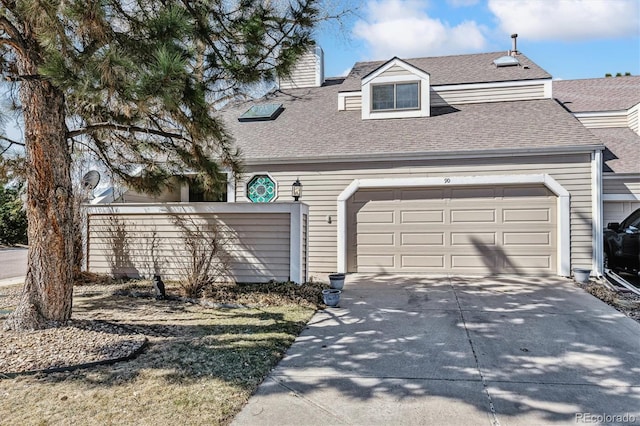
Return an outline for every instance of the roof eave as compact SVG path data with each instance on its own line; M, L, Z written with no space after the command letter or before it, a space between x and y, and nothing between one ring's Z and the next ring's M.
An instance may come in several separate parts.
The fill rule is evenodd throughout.
M282 164L298 163L302 164L346 162L366 162L392 160L417 160L440 159L465 159L495 157L505 157L517 155L524 156L570 154L590 153L596 151L601 151L605 149L605 144L591 144L589 145L580 145L559 147L507 149L475 150L471 151L447 152L392 153L339 155L331 155L309 158L296 157L262 158L246 158L243 162L247 165Z

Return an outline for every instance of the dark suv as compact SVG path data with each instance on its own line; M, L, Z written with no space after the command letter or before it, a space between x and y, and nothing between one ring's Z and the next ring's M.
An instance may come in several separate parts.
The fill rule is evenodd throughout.
M637 209L620 223L615 222L609 223L604 233L605 268L609 268L615 271L623 271L636 274L640 274L640 209Z

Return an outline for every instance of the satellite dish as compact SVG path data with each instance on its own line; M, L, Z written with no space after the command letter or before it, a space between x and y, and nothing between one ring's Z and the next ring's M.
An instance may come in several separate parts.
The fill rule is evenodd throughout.
M89 199L93 199L93 191L97 186L100 180L100 176L99 172L95 170L91 170L84 175L82 179L82 186L83 190L89 192Z

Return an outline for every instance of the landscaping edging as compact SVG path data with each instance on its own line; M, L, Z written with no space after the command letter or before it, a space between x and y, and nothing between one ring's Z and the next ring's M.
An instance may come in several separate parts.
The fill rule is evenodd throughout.
M124 361L129 361L134 359L142 353L148 344L148 339L145 337L140 345L134 351L127 355L119 357L79 364L77 364L61 367L50 368L37 370L31 370L20 372L4 373L0 372L0 379L7 378L11 379L20 376L32 375L41 373L45 374L65 372L75 371L76 370L95 367L105 365L109 365Z

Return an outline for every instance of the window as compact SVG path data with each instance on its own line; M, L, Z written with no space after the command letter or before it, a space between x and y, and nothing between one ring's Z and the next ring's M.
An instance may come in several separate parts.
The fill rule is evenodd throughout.
M189 202L227 202L227 186L226 181L219 191L207 190L198 182L194 179L189 179Z
M372 93L372 111L419 109L419 82L412 83L403 83L374 85L371 87Z

